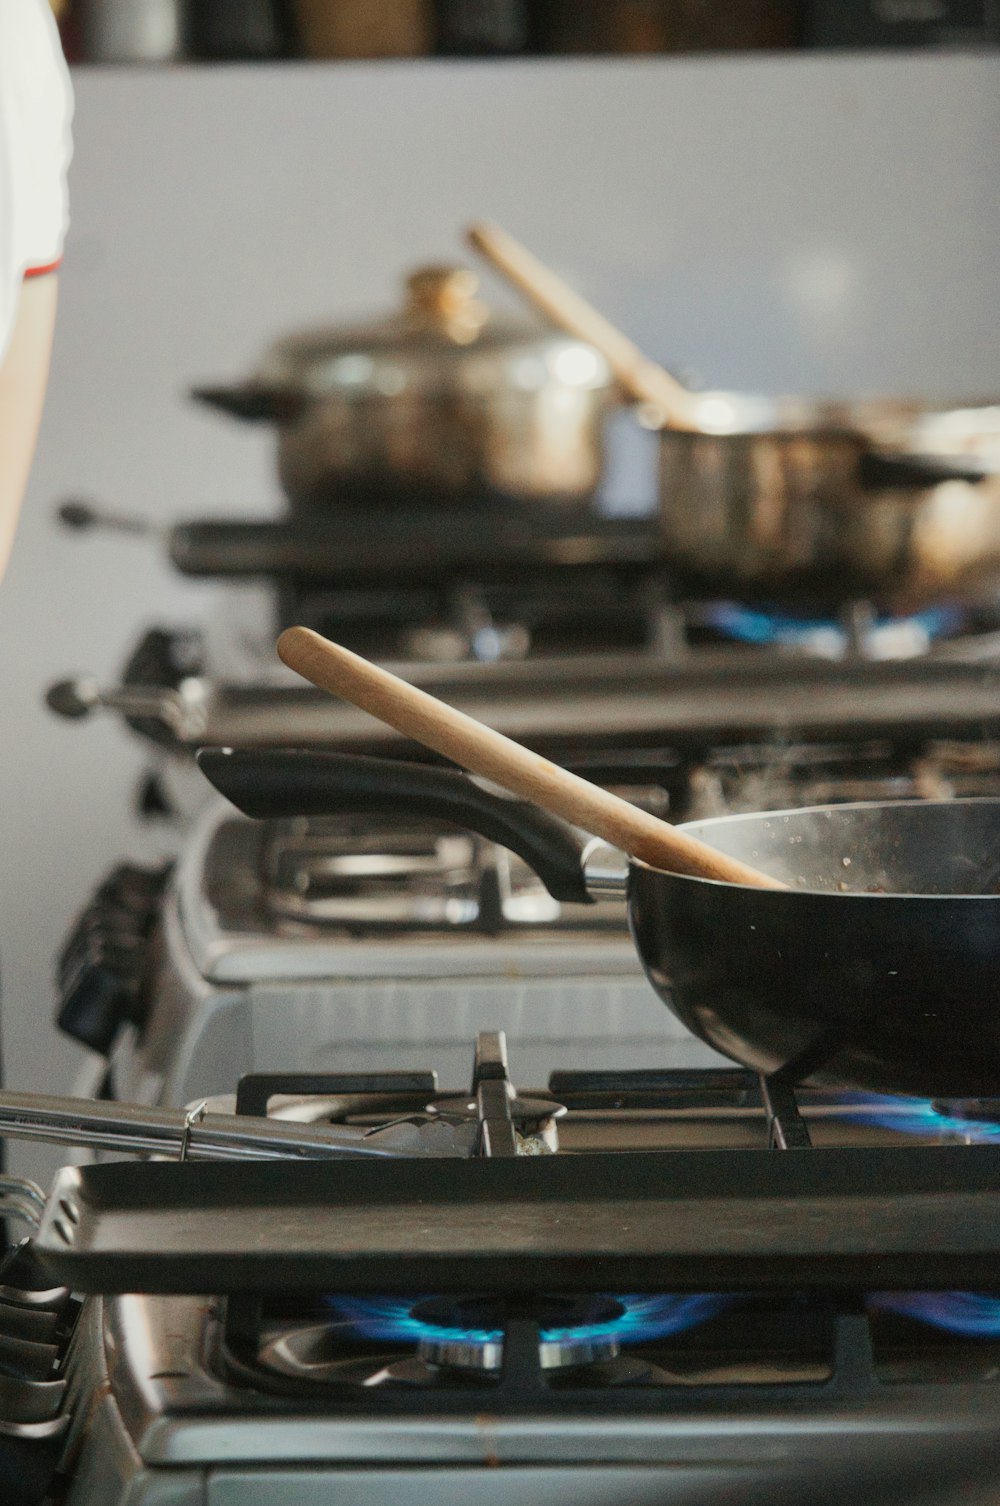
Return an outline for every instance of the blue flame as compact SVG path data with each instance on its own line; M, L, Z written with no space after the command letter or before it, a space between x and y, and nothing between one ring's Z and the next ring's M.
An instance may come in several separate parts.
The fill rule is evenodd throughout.
M986 1338L1000 1338L1000 1296L976 1292L942 1291L938 1292L882 1292L869 1294L866 1300L870 1306L900 1314L965 1337Z
M739 1300L736 1294L696 1293L692 1294L629 1295L617 1296L613 1299L624 1308L622 1315L604 1322L561 1328L546 1328L541 1330L541 1341L555 1343L584 1342L606 1338L618 1339L623 1343L641 1343L663 1338L703 1324Z
M899 1133L933 1137L950 1136L979 1143L1000 1142L1000 1122L973 1119L950 1113L930 1100L845 1091L837 1100L850 1109L849 1118L857 1123L889 1129Z
M605 1338L633 1344L663 1338L702 1324L741 1299L737 1294L696 1293L692 1294L623 1295L611 1299L624 1311L610 1319L589 1324L542 1328L540 1335L542 1343L593 1342ZM503 1328L476 1328L452 1327L430 1322L413 1314L427 1299L340 1297L327 1298L328 1305L353 1328L358 1338L399 1343L426 1341L484 1346L502 1342Z
M779 644L830 651L843 650L848 640L843 624L833 620L817 620L750 608L734 602L719 602L706 604L698 613L698 620L735 641L751 644ZM908 624L929 643L960 631L967 618L961 607L949 605L929 609L906 618L880 617L872 625L872 632L893 628L902 622Z
M337 1297L326 1299L338 1315L352 1327L360 1338L393 1342L417 1342L422 1339L484 1346L502 1341L503 1329L451 1327L429 1322L414 1315L414 1311L425 1299L390 1297Z
M616 1340L623 1346L652 1342L692 1329L747 1299L744 1293L673 1294L620 1294L611 1299L623 1310L618 1316L590 1324L543 1328L540 1333L542 1343L563 1344ZM381 1342L417 1344L421 1340L478 1347L503 1343L503 1327L451 1327L413 1316L426 1299L337 1296L325 1300L357 1338ZM866 1293L865 1301L870 1309L895 1313L966 1338L1000 1339L1000 1295L958 1291L899 1291Z

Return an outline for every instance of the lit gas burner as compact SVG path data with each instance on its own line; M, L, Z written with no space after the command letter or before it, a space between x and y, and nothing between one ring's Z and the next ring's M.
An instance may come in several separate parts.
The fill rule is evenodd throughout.
M467 1298L438 1298L416 1304L411 1316L422 1327L417 1353L430 1363L469 1369L499 1370L503 1355L503 1305L487 1297ZM606 1297L556 1297L543 1298L544 1321L548 1326L541 1329L539 1343L540 1362L543 1369L554 1369L614 1358L621 1347L616 1330L625 1312L622 1302Z
M933 643L959 634L967 626L968 612L956 604L939 605L906 617L878 616L863 604L857 604L840 619L824 620L753 608L732 602L696 603L687 609L691 625L709 630L721 639L756 646L774 646L821 658L837 660L851 654L875 660L905 659L925 654Z
M1000 1119L996 1113L996 1105L975 1100L946 1103L925 1099L898 1097L844 1091L839 1097L845 1108L845 1117L857 1123L892 1130L898 1133L969 1144L992 1143L1000 1141Z
M986 1293L955 1291L935 1292L885 1292L868 1294L868 1306L908 1317L942 1330L969 1338L1000 1339L1000 1296Z
M545 1295L525 1315L539 1324L540 1367L550 1370L595 1363L615 1357L623 1346L660 1339L704 1323L738 1299L724 1294L608 1295L581 1296ZM418 1356L429 1364L484 1371L499 1371L502 1362L505 1324L514 1314L497 1299L486 1296L416 1298L330 1298L330 1305L337 1319L351 1328L356 1337L390 1344L416 1343Z

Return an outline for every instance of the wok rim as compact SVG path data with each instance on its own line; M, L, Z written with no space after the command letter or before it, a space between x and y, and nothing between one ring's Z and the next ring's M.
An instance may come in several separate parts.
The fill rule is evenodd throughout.
M629 870L638 869L674 880L718 890L727 890L743 893L755 891L763 895L798 896L805 898L876 901L921 899L926 902L943 903L961 901L1000 902L1000 894L934 894L906 891L872 892L853 890L841 891L789 886L782 890L765 889L726 880L705 878L658 868L634 856L629 856ZM737 813L676 824L676 830L690 832L696 827L700 833L707 827L736 824L770 818L807 816L827 811L885 810L906 807L932 808L990 806L1000 811L1000 797L984 796L966 796L953 799L923 800L917 799L885 801L871 800Z

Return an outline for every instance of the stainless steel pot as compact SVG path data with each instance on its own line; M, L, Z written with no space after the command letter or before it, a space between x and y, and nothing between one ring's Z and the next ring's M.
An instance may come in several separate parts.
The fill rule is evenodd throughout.
M660 516L668 560L691 592L788 602L794 598L832 603L867 597L898 607L996 585L1000 578L1000 404L967 403L936 406L906 401L817 402L794 398L772 399L712 391L694 399L691 430L660 429Z
M234 387L195 388L194 397L242 418L271 422L278 428L280 476L291 503L308 508L333 504L359 497L451 504L490 494L525 502L573 506L591 500L603 470L603 418L614 397L609 364L592 346L536 323L497 317L476 297L477 281L471 270L433 266L411 274L404 309L385 321L349 328L306 330L275 342L249 380Z
M688 594L767 598L784 604L796 596L825 607L868 597L898 607L1000 581L1000 404L965 403L936 406L914 401L818 402L800 398L773 399L726 392L693 393L639 350L628 338L513 237L496 225L474 224L467 240L557 325L602 351L620 385L661 433L660 499L663 536L669 561Z
M184 53L184 6L181 0L90 0L84 12L84 38L87 60L102 62L145 62L158 63L179 59Z

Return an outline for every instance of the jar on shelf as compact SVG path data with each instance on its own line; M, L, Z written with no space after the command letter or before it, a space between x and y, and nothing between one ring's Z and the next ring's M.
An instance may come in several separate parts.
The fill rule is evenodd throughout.
M557 53L638 54L781 48L796 45L798 25L799 0L729 0L725 5L716 0L544 0L544 50Z
M80 10L82 50L87 61L121 63L165 63L181 58L184 52L184 0L85 0L83 7L75 5L67 9L66 24Z
M430 52L433 38L432 0L333 0L295 0L295 14L302 53L311 58L364 58L421 56Z
M542 7L539 0L435 0L435 50L439 55L464 56L496 56L524 54L537 50L537 25Z
M264 60L292 55L296 49L294 18L289 0L186 0L188 55L195 59L221 61Z
M68 62L74 63L84 60L84 46L82 28L82 7L81 0L50 0L51 8L56 19L64 53Z

